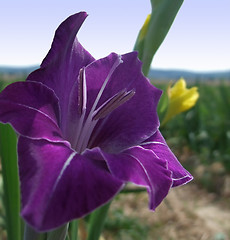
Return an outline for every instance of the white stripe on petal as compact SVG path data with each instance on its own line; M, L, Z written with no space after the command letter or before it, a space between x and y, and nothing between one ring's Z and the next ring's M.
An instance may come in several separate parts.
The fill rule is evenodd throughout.
M154 144L158 144L166 146L167 145L161 142L154 141L150 141L148 142L144 142L139 145L143 145Z
M57 185L58 184L60 180L63 175L63 174L66 169L70 164L73 159L77 153L78 152L73 152L66 161L63 166L59 175L58 176L53 188L53 191L56 189Z

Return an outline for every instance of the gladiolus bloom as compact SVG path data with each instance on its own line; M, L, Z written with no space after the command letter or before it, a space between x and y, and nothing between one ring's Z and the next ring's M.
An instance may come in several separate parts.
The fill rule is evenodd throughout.
M67 18L57 29L51 49L42 63L40 68L30 74L25 82L17 82L10 85L0 93L0 121L4 123L10 123L18 133L18 154L22 204L21 215L36 231L48 231L74 219L82 217L112 199L123 187L128 181L147 188L149 195L149 207L153 210L157 207L167 194L171 187L184 184L192 179L191 175L183 168L168 147L159 131L159 122L156 110L161 91L151 85L148 79L141 73L141 63L138 59L136 51L121 56L114 53L102 59L96 60L83 48L76 37L78 31L87 15L84 11Z
M199 97L199 95L197 87L193 87L189 89L186 87L186 83L184 79L180 78L174 85L172 88L170 83L167 91L168 95L169 102L168 107L166 113L162 122L162 126L163 125L175 116L180 113L188 110L193 107L196 103Z

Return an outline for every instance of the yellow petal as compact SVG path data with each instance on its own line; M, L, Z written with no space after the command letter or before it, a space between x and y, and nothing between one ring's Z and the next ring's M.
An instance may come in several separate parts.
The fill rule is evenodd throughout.
M188 110L195 105L199 97L198 88L196 87L189 88L191 89L186 88L186 84L185 80L182 78L175 83L173 87L172 88L170 83L168 90L168 95L169 101L168 108L166 112L165 116L162 122L162 126L163 125L176 115L180 113Z
M141 41L146 36L149 24L150 18L151 18L151 14L149 14L146 19L140 31L139 37L139 41Z
M180 78L174 85L172 88L171 85L169 89L168 87L168 90L169 98L176 98L185 92L183 91L186 91L186 83L184 79L182 78Z

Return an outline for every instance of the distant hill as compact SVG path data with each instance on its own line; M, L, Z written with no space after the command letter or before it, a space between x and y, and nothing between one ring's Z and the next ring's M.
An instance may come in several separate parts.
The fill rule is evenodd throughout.
M203 81L210 80L208 81L221 80L230 80L230 70L228 71L212 72L201 72L178 70L167 70L155 69L151 69L149 73L149 77L150 79L161 80L176 80L180 78L180 77L184 77L187 81ZM24 77L28 75L29 73L38 68L39 68L39 66L19 67L0 66L0 75L11 78Z
M27 75L34 70L38 68L38 66L34 66L22 67L18 67L4 66L0 66L0 74L17 75Z
M191 71L175 70L165 70L155 69L151 69L149 73L149 77L150 79L165 80L176 80L182 77L186 79L186 81L194 81L198 80L200 81L204 81L209 80L207 81L222 80L230 80L230 69L229 71L209 72L195 72Z

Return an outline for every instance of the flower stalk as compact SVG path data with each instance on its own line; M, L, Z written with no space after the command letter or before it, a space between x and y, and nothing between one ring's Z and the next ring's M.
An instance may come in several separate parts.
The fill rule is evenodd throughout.
M73 240L78 240L78 220L73 220L70 224L70 239Z
M108 212L111 204L111 200L109 203L107 203L103 206L98 209L96 209L92 214L91 212L90 218L88 235L87 240L99 240L100 236L104 226L107 215Z
M149 71L152 60L158 49L164 40L184 0L151 0L152 10L151 16L149 20L147 19L140 32L135 45L134 50L137 50L139 53L139 57L143 64L142 68L144 75L147 76ZM145 33L145 37L143 39L143 33Z
M18 173L17 154L16 150L17 140L16 134L13 130L10 125L6 125L0 124L0 152L2 172L3 181L4 197L4 207L6 214L6 228L7 232L8 240L20 240L22 235L21 228L21 219L19 214L20 210L20 203L19 180Z

